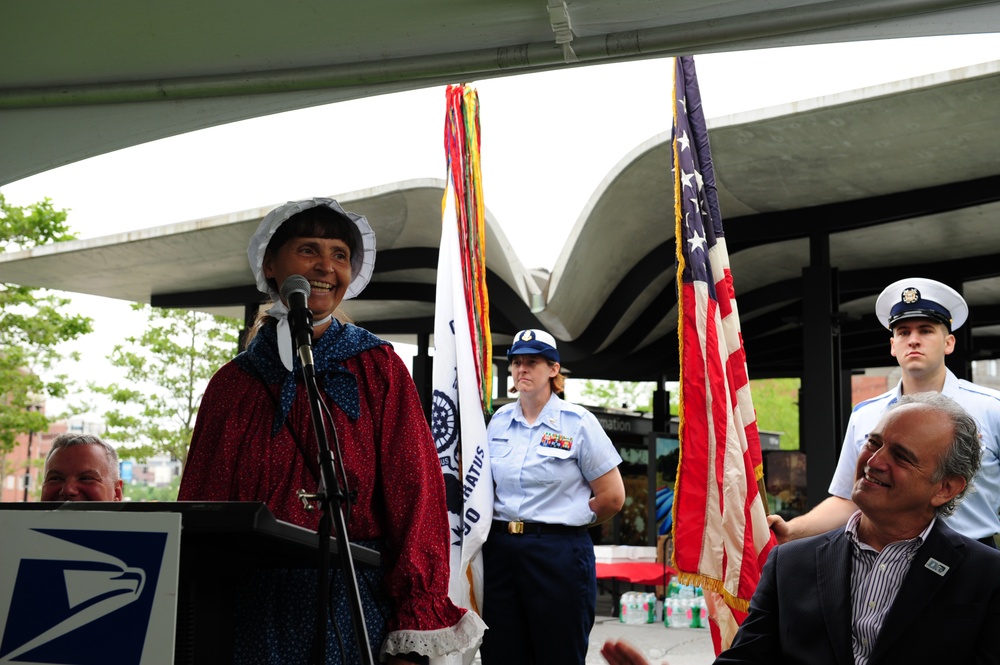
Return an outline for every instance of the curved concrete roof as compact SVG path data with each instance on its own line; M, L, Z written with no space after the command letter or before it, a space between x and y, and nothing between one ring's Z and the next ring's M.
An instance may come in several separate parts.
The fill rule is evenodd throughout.
M1000 287L993 278L1000 241L1000 225L994 223L1000 210L1000 129L991 110L1000 106L1000 63L995 62L708 122L724 225L749 361L756 374L794 374L801 363L801 274L811 262L810 236L829 237L830 265L839 270L843 332L861 339L845 347L845 365L854 368L886 364L885 334L873 317L874 300L885 284L910 273L931 276L963 288L974 312L978 351L991 355L994 296ZM676 368L676 302L673 200L670 179L670 137L665 133L638 147L609 174L580 217L548 283L541 322L569 343L563 352L587 376L638 377L652 364Z
M253 306L267 298L258 292L246 258L246 246L263 217L277 204L210 218L150 228L127 233L55 244L10 254L0 254L0 281L147 303L164 307L178 307L242 318L248 305ZM391 338L413 342L415 334L432 332L437 258L441 232L441 203L445 181L438 179L418 179L337 195L344 208L366 215L376 232L376 270L361 297L345 302L342 308L348 316ZM496 221L487 214L486 246L494 294L511 314L541 306L541 292L517 257Z
M886 335L873 316L874 300L885 284L908 274L934 277L963 290L971 306L969 358L997 357L1000 321L1000 128L994 116L1000 105L1000 61L709 122L724 225L752 377L801 375L803 303L818 294L803 293L802 270L827 255L839 282L838 319L843 368L875 367L893 362L886 352ZM494 345L501 354L515 331L533 325L547 328L558 338L565 365L578 377L644 380L677 376L676 299L669 136L662 135L642 144L613 168L582 213L551 275L524 270L502 233L502 222L488 214L487 261ZM0 256L0 280L241 316L244 304L258 301L245 258L246 242L269 207L212 218ZM406 342L431 333L443 181L420 179L336 196L350 209L367 215L377 233L378 252L374 277L366 292L344 307L354 319L377 334ZM811 246L810 238L828 240L828 250Z

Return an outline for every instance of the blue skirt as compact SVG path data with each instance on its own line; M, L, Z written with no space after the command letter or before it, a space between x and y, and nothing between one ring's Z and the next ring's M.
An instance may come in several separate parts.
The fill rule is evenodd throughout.
M238 665L312 665L316 625L317 572L312 569L260 569L252 572L238 594L235 613L234 663ZM327 621L326 642L326 664L331 665L348 665L361 661L351 615L351 605L342 571L338 567L330 572L330 614ZM386 632L386 627L390 612L388 600L382 585L383 571L369 566L356 566L359 593L371 652L376 663ZM371 542L358 544L377 549Z

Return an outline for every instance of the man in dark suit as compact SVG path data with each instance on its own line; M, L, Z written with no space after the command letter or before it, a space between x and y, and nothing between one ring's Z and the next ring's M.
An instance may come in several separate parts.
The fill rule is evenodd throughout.
M979 466L980 444L975 422L957 403L938 393L918 393L901 397L868 436L857 462L852 499L859 509L844 528L780 545L772 550L750 604L750 612L729 649L717 657L716 664L755 663L874 665L901 663L1000 663L1000 552L953 531L939 517L949 514L970 488ZM631 665L644 661L629 645L609 642L602 652L611 665Z

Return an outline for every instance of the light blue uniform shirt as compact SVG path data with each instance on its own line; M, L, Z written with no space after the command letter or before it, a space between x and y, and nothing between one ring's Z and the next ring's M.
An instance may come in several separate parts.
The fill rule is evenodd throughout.
M1000 509L1000 392L958 378L948 369L942 394L956 401L974 418L980 430L982 451L981 467L973 486L967 493L952 516L945 518L951 528L967 537L978 539L1000 532L1000 519L997 514ZM900 399L902 382L894 389L857 405L851 415L837 468L829 488L829 494L850 500L854 484L857 460L868 434L877 424L888 407Z
M494 519L505 521L521 521L580 526L590 524L592 513L588 503L592 494L589 482L618 467L622 459L594 415L582 407L568 403L553 394L534 423L530 425L526 422L519 401L503 406L493 415L487 430L493 479L495 488Z

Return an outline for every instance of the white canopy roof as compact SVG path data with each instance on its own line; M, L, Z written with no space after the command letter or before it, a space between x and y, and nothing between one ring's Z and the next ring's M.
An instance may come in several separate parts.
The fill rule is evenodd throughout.
M929 35L1000 32L1000 2L919 0L829 0L661 0L510 0L504 3L457 0L386 0L379 2L334 2L314 0L286 3L263 0L184 0L138 4L132 0L66 1L34 0L7 4L0 26L0 185L78 160L147 141L247 118L382 93L593 63L754 48Z

